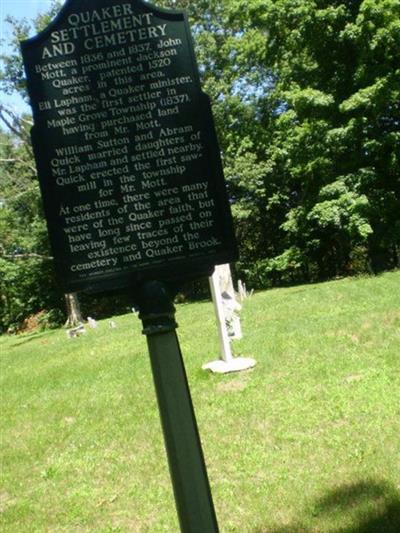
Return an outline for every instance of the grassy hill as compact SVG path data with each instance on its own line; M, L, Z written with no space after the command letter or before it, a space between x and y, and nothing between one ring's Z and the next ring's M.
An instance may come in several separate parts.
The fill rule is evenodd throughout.
M400 271L373 278L347 279L320 284L259 292L245 302L242 314L243 339L233 345L235 353L256 358L255 370L218 377L201 371L201 365L218 357L218 341L212 303L183 304L177 307L178 330L200 431L221 532L260 533L327 532L400 532ZM0 512L3 532L63 531L174 532L179 531L167 466L146 345L139 320L132 314L114 318L118 327L111 330L106 320L80 338L68 339L64 330L1 337L1 465Z

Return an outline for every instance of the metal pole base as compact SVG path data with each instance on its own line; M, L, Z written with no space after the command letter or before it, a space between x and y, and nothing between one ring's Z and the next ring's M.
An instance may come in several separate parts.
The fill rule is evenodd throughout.
M218 533L218 527L193 407L179 343L175 330L176 326L171 294L166 286L159 282L150 282L143 285L139 302L140 314L144 326L143 333L146 334L157 397L177 509L182 533Z

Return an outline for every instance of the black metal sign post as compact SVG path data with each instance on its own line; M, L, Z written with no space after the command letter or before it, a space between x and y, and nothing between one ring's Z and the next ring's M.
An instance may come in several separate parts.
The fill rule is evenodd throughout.
M194 412L179 344L175 330L177 326L174 316L175 312L172 301L172 296L165 284L158 282L148 282L142 287L141 296L143 300L140 313L144 328L143 332L147 337L153 375L157 396L177 508L181 529L185 533L213 533L219 532Z
M232 221L209 99L202 91L187 18L184 12L161 9L141 0L67 0L56 19L41 33L21 45L34 120L32 140L57 276L64 292L90 292L129 291L139 309L148 343L180 521L183 531L205 533L218 531L201 447L179 346L174 329L172 297L184 282L211 274L215 265L235 261L237 253Z

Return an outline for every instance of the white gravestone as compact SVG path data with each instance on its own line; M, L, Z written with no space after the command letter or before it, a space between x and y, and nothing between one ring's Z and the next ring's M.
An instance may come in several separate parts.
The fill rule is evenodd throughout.
M96 320L91 317L87 317L87 321L90 328L95 329L97 328L97 324Z
M242 338L242 334L239 315L238 316L241 306L236 299L229 264L216 266L213 274L209 279L210 285L217 321L220 344L220 359L203 365L202 369L207 369L217 373L224 373L252 368L256 364L255 359L239 357L233 357L230 344L230 339L238 339Z
M216 266L213 276L217 277L217 282L219 286L219 291L221 295L225 321L229 337L232 339L242 339L242 334L239 313L242 307L237 300L233 285L229 264L225 264Z

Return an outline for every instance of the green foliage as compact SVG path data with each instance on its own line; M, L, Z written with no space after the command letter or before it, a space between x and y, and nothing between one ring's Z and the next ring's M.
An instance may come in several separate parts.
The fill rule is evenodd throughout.
M400 47L400 3L396 0L381 1L335 2L282 0L277 2L259 1L245 4L239 1L232 4L236 20L246 20L249 27L266 32L267 53L262 58L263 66L273 72L274 84L266 98L275 100L275 113L269 125L264 154L258 154L270 162L271 171L264 176L264 194L268 205L272 198L276 200L279 189L283 209L275 220L270 218L267 210L261 224L269 233L281 235L280 243L264 237L273 246L264 248L265 260L260 262L273 269L276 257L280 268L296 249L300 255L305 279L312 279L353 272L352 251L365 250L365 264L374 269L393 268L399 264L400 232L399 138L400 114L400 71L398 67L398 51ZM288 260L287 275L291 272L293 262ZM281 280L286 282L286 273Z
M0 197L1 201L0 214L0 331L17 328L26 317L44 309L60 309L62 298L55 284L47 237L47 231L41 208L40 194L29 145L21 140L25 132L21 131L21 137L17 138L15 134L0 133L0 157L2 164L0 171Z
M0 331L17 329L29 315L36 314L39 310L52 309L49 319L50 324L60 325L60 309L62 302L59 294L50 284L52 280L52 272L44 265L42 259L4 259L0 257L0 286L1 300ZM58 320L53 319L57 314Z
M10 42L8 44L10 48L10 52L6 54L0 54L0 60L2 67L0 70L0 87L5 93L10 94L17 92L25 99L28 99L26 88L26 83L25 76L20 48L20 42L28 38L32 32L37 34L46 27L59 11L63 3L61 0L52 0L52 3L47 12L38 15L33 21L29 21L25 18L19 19L9 16L5 17L4 22L6 22L11 29L12 34Z
M356 272L361 264L363 271L397 267L400 255L400 188L399 183L400 71L398 67L398 51L400 47L400 3L396 0L355 0L351 2L306 0L249 0L188 2L176 0L163 3L169 6L188 8L194 30L204 89L212 98L241 254L238 272L259 286L268 286L273 283L313 280Z
M25 318L48 308L49 317L42 319L42 325L60 324L63 298L55 281L47 234L29 132L32 122L29 116L16 114L0 104L0 117L3 125L7 126L8 134L0 129L0 322L0 331L18 328ZM27 38L33 25L34 32L40 32L50 21L59 10L61 3L57 0L53 4L48 13L38 16L34 21L18 20L9 17L5 19L12 31L9 54L1 54L0 85L2 91L9 94L18 93L26 100L26 87L19 42Z
M291 247L278 256L268 259L263 259L256 261L252 267L245 271L246 276L251 286L259 286L270 287L276 284L280 284L289 285L300 282L305 277L304 266L306 259L300 249L295 247Z

